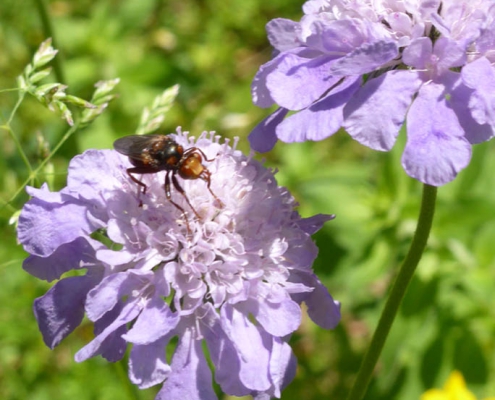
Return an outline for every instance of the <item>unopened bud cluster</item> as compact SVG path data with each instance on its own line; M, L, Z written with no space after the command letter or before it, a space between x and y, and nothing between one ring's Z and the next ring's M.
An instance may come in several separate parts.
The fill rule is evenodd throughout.
M72 113L68 106L73 105L83 109L82 117L80 123L83 126L88 124L94 120L106 107L109 101L116 96L110 93L118 82L118 79L106 81L102 81L96 84L96 90L90 102L81 98L71 95L66 94L67 85L60 83L48 83L39 85L40 81L46 78L51 74L52 68L46 66L49 62L53 60L58 51L53 48L51 39L47 39L40 46L33 58L31 63L27 65L22 74L18 78L18 85L21 92L33 95L36 99L50 110L58 114L70 125L74 125L74 121Z

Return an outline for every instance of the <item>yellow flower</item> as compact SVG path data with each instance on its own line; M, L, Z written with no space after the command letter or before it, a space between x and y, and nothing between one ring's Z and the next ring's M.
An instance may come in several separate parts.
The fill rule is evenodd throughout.
M443 389L431 389L427 391L421 396L420 400L477 400L473 393L468 390L466 386L465 381L462 375L459 371L453 371L445 384ZM486 400L495 400L495 396L483 399Z

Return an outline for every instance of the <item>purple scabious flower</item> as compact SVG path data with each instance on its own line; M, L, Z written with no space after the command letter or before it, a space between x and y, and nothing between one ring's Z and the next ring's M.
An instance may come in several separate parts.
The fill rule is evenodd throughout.
M112 150L89 150L72 160L69 167L67 185L59 192L51 192L45 187L27 189L32 198L24 207L19 218L18 238L30 255L24 262L24 269L38 278L51 281L70 271L77 272L62 278L43 296L34 301L34 311L45 343L52 349L80 324L85 313L94 324L95 338L74 355L78 363L99 354L111 362L122 359L128 344L132 345L129 356L129 377L140 389L164 383L156 399L215 399L210 368L203 352L205 342L213 366L215 379L225 393L237 396L251 395L257 398L280 397L281 390L294 378L296 362L287 340L301 322L301 303L305 302L312 320L323 328L334 328L340 319L340 304L331 297L311 269L318 250L310 236L332 217L324 214L302 219L295 210L296 202L286 189L277 185L272 171L225 143L219 143L219 136L204 134L196 141L178 129L178 134L169 135L184 148L197 147L212 161L203 162L211 174L211 189L218 198L214 199L202 180L181 180L180 184L200 218L196 217L180 192L172 191L172 200L185 210L187 216L166 198L164 190L165 171L141 176L148 189L143 195L125 171L132 166L128 158ZM170 364L167 360L165 348L177 342Z
M470 162L472 145L492 138L495 132L495 7L492 0L401 1L387 0L310 0L303 5L304 15L300 22L283 19L272 20L267 25L268 38L275 49L274 58L259 69L252 84L253 102L260 107L281 106L254 129L249 138L253 149L263 152L270 150L278 139L287 142L326 139L342 127L357 141L375 150L387 151L392 148L407 117L407 141L401 164L410 176L424 183L437 186L450 182Z

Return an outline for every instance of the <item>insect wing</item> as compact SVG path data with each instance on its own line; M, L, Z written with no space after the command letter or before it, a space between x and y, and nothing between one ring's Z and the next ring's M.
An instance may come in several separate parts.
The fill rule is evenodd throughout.
M129 157L139 159L144 151L148 150L152 145L158 141L167 141L172 140L164 135L152 134L154 135L134 135L126 136L116 140L113 144L114 149L120 153Z

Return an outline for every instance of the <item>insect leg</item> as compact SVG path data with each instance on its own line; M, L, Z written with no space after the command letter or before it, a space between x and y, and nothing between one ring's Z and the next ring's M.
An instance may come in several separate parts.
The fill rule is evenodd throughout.
M171 194L170 175L172 172L172 180L174 184L174 186L177 189L175 176L171 170L168 170L166 173L164 187L167 200L173 204L176 208L180 210L185 220L187 231L190 235L191 232L188 219L185 210L179 205L171 199ZM186 196L186 199L189 205L191 204L189 202ZM181 191L178 188L179 192ZM182 192L184 195L183 191Z
M208 162L210 162L214 161L214 157L213 159L208 159L205 154L202 150L196 147L194 147L187 149L184 153L184 157L192 153L199 153L202 157L202 159Z
M145 184L134 176L133 173L139 173L142 171L138 168L128 168L126 171L131 180L140 186L138 190L138 199L140 196L140 194L145 195L147 190L147 185ZM141 208L142 204L142 200L141 199L139 205ZM141 190L142 187L142 192Z
M143 195L146 194L147 189L147 185L131 174L136 173L141 173L141 170L138 168L128 168L126 171L128 175L131 179L133 181L137 184L142 188L142 193Z
M199 215L190 202L185 192L181 186L180 185L176 177L175 173L172 173L172 182L174 186L174 187L178 192L182 194L188 204L198 219L200 219L200 217Z
M211 183L211 172L206 169L204 169L199 177L207 183L207 188L216 201L218 202L220 207L218 208L223 208L224 205L223 204L221 200L215 195L211 189L210 185Z
M223 204L221 200L214 194L210 187L211 183L211 174L209 170L203 166L203 169L200 174L199 177L207 183L207 187L209 191L216 201L218 202L219 208L223 208ZM184 153L183 157L186 159L194 154L200 162L204 159L204 160L210 162L215 160L213 159L208 159L205 154L201 149L194 147L186 150Z

